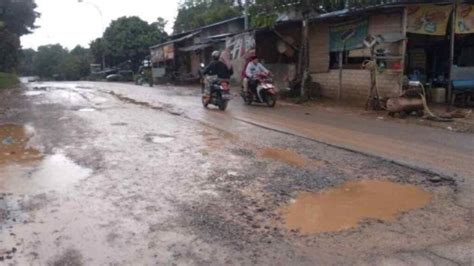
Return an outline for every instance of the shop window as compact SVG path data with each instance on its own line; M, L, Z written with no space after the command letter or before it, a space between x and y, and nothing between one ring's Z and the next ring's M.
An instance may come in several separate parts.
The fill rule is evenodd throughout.
M361 69L362 67L363 62L370 59L370 57L366 56L350 56L350 52L349 51L345 51L342 58L343 62L343 69ZM340 52L331 52L330 55L330 69L339 69Z
M472 47L464 47L462 48L459 56L457 62L458 60L457 65L461 67L474 67L474 46L470 46Z

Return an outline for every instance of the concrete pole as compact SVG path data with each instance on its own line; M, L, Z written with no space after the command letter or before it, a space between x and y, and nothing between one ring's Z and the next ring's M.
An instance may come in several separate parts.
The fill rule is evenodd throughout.
M83 0L78 0L78 3L82 3L87 4L91 6L99 13L101 19L102 35L105 31L105 26L103 13L101 9L95 4L90 2L86 2ZM104 52L102 52L102 70L104 70L106 66L105 57Z
M248 0L244 0L244 9L245 25L245 30L249 30L249 9Z
M452 84L453 78L453 72L455 44L456 19L457 13L457 1L459 0L453 0L452 7L453 5L452 22L451 26L450 47L450 56L449 60L450 68L448 90L447 97L447 101L450 105L452 101L452 96L453 88Z

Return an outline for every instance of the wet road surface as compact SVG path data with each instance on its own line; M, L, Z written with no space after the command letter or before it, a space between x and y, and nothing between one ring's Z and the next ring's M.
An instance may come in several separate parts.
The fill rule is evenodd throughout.
M362 122L333 114L309 115L305 108L283 105L274 109L241 106L240 99L235 99L227 113L202 109L196 91L172 88L151 88L120 84L94 83L40 83L29 85L28 89L3 91L0 103L0 152L0 262L16 265L96 265L111 264L246 265L253 264L346 265L411 265L426 264L449 265L471 265L473 260L473 195L471 156L473 137L469 135L375 121ZM414 201L393 200L393 190ZM291 217L301 217L310 227L295 224ZM347 203L360 202L353 209ZM329 220L318 220L321 213ZM313 228L314 224L331 225Z

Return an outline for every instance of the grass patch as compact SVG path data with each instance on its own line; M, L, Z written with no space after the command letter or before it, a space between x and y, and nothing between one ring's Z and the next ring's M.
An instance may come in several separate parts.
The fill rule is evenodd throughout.
M19 82L18 78L17 76L13 74L3 73L0 72L0 89L4 89L11 88L15 87Z

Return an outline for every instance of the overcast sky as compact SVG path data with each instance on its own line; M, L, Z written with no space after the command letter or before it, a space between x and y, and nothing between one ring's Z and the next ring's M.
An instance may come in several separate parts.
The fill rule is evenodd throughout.
M58 43L70 49L74 48L77 45L88 46L91 41L102 35L103 27L107 25L113 20L122 16L138 16L142 19L149 22L153 22L159 17L165 18L168 22L167 31L171 33L172 26L177 13L177 5L178 0L83 0L83 3L78 3L78 0L35 0L38 6L37 11L41 13L41 18L37 19L36 25L41 26L32 34L22 37L21 41L24 48L31 48L35 49L41 45ZM101 18L100 11L103 15L103 19Z

